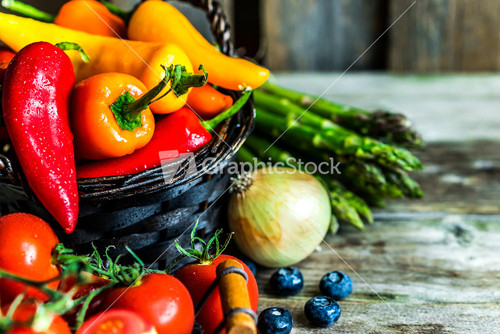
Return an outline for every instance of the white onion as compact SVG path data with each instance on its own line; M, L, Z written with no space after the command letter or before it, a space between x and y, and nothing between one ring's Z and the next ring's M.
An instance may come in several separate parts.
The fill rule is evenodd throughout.
M229 228L234 234L234 240L243 253L257 263L269 267L279 267L292 265L304 259L313 252L323 239L328 229L331 217L330 199L326 190L316 178L309 174L286 168L274 168L259 169L251 174L244 176L240 176L236 182L229 204Z

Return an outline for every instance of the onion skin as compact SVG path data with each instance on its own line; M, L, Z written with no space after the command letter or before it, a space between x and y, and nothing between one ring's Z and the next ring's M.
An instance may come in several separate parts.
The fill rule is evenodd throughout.
M309 174L285 168L274 168L270 169L259 169L251 174L252 183L248 188L233 192L229 204L229 228L234 234L233 238L242 252L258 264L268 267L281 267L296 264L310 255L321 242L326 234L330 223L331 215L331 209L329 196L326 190L316 178Z

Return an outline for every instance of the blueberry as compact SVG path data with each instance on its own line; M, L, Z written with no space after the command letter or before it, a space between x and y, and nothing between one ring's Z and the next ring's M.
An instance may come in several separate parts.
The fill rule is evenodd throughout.
M260 334L287 334L291 332L293 325L293 320L292 316L289 311L283 308L274 307L263 310L258 317L258 324L257 326Z
M350 277L344 273L340 271L333 271L323 276L320 282L320 289L321 293L327 296L331 297L336 300L341 300L347 297L352 293L353 289L352 281Z
M306 318L315 326L322 327L327 327L331 325L336 322L339 318L341 314L341 310L340 306L333 298L326 296L318 296L310 299L305 305L304 310Z
M284 296L289 296L294 295L300 292L303 288L304 282L302 274L298 268L294 267L288 267L284 268L281 268L272 275L270 279L270 285L273 292L279 295Z

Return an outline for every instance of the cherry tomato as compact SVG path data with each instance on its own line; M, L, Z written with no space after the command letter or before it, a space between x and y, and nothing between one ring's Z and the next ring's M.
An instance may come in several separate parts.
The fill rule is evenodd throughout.
M7 334L71 334L70 330L67 323L59 316L57 314L53 314L49 316L53 319L47 319L47 321L40 321L46 324L47 328L41 331L36 331L28 326L16 325L10 328L7 332ZM37 308L36 304L30 303L26 303L24 302L18 306L14 312L13 316L13 320L17 322L24 323L28 323L32 319L36 312ZM4 312L5 314L7 310L5 308Z
M130 287L121 287L113 289L104 293L100 310L105 311L109 307L113 309L131 309L149 320L160 334L174 333L179 334L191 334L194 323L194 308L192 300L189 293L183 284L176 278L166 274L154 273L145 275L138 284Z
M190 264L181 268L174 274L188 289L195 304L199 302L211 284L217 278L216 269L217 265L222 262L229 259L235 260L241 263L248 276L248 283L247 283L252 310L256 311L258 304L258 289L256 281L250 269L241 260L229 255L220 255L210 264ZM198 322L203 328L205 333L212 333L223 320L224 315L223 312L218 288L216 288L207 301L196 318Z
M33 215L22 213L15 213L0 217L0 268L4 270L22 277L33 280L42 281L56 277L59 273L58 268L51 263L51 253L53 249L58 242L58 239L49 225L41 219ZM6 279L0 279L0 300L3 305L8 304L18 295L25 290L25 285ZM47 298L45 294L33 288L28 288L25 296L35 298L44 302ZM50 283L49 287L56 289L59 283L57 280Z
M108 311L99 313L89 319L81 326L77 332L77 334L102 334L106 333L121 334L153 334L158 333L149 321L134 311L126 309L114 309Z

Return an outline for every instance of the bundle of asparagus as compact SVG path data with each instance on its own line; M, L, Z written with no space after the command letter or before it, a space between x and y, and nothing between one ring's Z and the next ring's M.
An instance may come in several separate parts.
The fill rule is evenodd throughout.
M373 219L369 206L384 206L384 199L405 197L418 198L424 195L418 185L406 172L423 169L422 163L405 148L421 146L421 137L412 129L411 124L404 115L383 111L372 112L358 108L343 105L310 95L289 90L269 82L253 93L257 114L255 131L248 139L240 151L239 160L252 162L255 157L261 160L279 162L303 169L305 164L298 164L297 161L312 161L318 163L325 161L339 161L339 173L325 173L316 175L329 191L332 201L332 213L334 217L330 231L335 232L338 227L338 222L347 222L363 230L365 223L371 223Z

